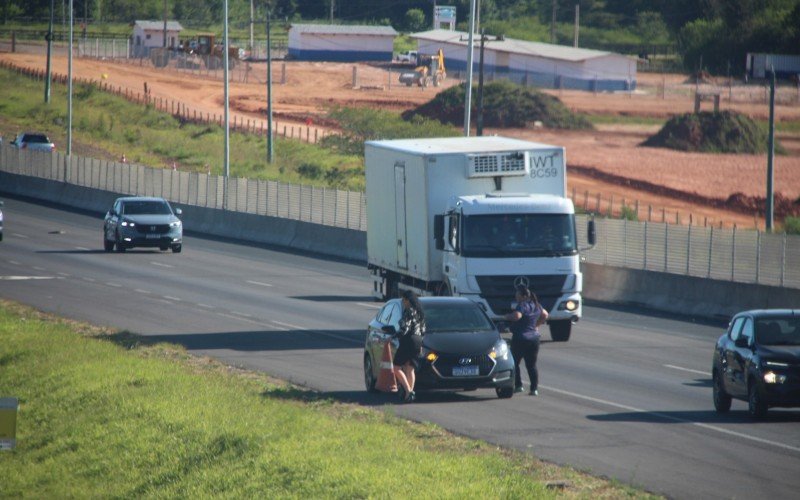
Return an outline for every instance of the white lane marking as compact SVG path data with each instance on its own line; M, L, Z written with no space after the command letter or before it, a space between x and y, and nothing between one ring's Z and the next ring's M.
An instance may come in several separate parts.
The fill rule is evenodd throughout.
M263 323L246 318L220 312L215 313L220 316L224 317L254 324L261 326L267 326L263 324Z
M115 283L111 282L107 282L106 285L112 287L119 288L123 286L120 284Z
M664 419L680 423L690 424L705 429L751 441L760 443L796 452L800 452L800 448L782 443L769 440L722 428L714 425L706 424L685 419L655 411L650 411L605 400L558 389L551 387L541 386L547 390L584 400L593 402L636 413L646 413Z
M138 293L145 294L150 294L151 292L146 290L140 289L135 289L134 291Z
M362 344L362 342L343 336L327 332L323 332L318 330L313 330L309 329L299 326L274 320L270 320L274 324L287 328L316 334L345 341L349 343L354 343L358 345Z
M56 273L63 277L68 277L71 276L67 273L61 272Z
M372 304L359 302L355 304L365 307L375 309L379 309L383 307L383 305L377 304Z
M150 262L150 263L155 266L157 266L167 268L174 268L174 266L168 264L164 264L159 262L153 261Z
M43 280L56 279L56 277L46 276L0 276L0 280L14 281L31 280Z
M16 265L22 265L17 261L11 260L7 261L11 264Z
M86 247L76 246L75 249L83 251L89 251L90 249Z
M85 281L90 282L94 282L97 281L91 278L85 277L81 278Z
M162 298L167 300L176 301L180 302L182 300L179 298L171 296L165 296L167 295L163 296L162 297Z
M682 371L708 376L710 377L710 373L698 370L691 369L673 365L665 364L664 367Z
M236 315L245 317L252 318L252 315L237 311L233 310L231 310L230 313Z
M197 303L196 305L203 308L212 309L215 307L213 306L202 303Z
M34 266L33 269L39 271L45 271L46 269L42 267L38 266Z
M252 281L248 280L245 282L248 283L260 286L267 287L273 287L273 285L271 284L255 281Z
M29 237L23 234L17 233L11 233L12 235L13 236L25 239L28 239Z

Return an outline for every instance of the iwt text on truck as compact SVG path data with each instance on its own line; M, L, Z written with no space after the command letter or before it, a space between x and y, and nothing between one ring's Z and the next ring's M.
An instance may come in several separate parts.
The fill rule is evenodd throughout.
M447 295L466 296L478 302L493 319L498 321L513 308L515 285L524 284L537 294L541 303L550 313L549 328L554 341L568 341L572 326L582 315L582 279L574 207L566 192L566 161L563 147L493 136L369 141L365 145L368 265L373 282L373 295L382 300L397 296L405 288L424 295ZM586 239L591 246L595 241L594 222L589 220Z

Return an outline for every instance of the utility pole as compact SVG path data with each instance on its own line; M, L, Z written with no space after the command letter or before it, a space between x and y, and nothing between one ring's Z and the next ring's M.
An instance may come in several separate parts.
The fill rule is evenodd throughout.
M334 18L335 0L330 0L330 22L333 23Z
M250 34L249 43L249 47L250 57L253 58L254 40L254 0L250 0L250 23L249 36Z
M271 58L271 44L270 27L271 13L269 7L267 10L267 23L266 27L267 31L267 105L268 121L267 154L268 152L267 161L271 164L274 160L273 126L272 101L272 81Z
M474 33L475 26L476 4L476 0L471 0L467 55L467 79L465 87L465 107L464 130L464 136L469 138L470 132L471 95L473 72Z
M224 79L224 157L223 161L224 165L224 198L223 209L229 209L228 200L229 192L228 187L230 172L230 137L229 114L229 59L228 20L228 0L224 0L224 48L223 59L224 69L223 73Z
M490 41L504 41L504 35L496 36L489 36L485 35L485 30L481 28L480 39L479 72L478 102L477 105L476 132L477 136L483 136L483 99L484 77L484 62L485 42Z
M47 45L46 74L44 96L44 102L49 104L51 95L51 70L52 66L51 61L51 57L53 34L54 10L54 0L51 0L50 9L50 15L47 35L46 36Z
M68 64L68 84L67 137L66 156L67 164L69 165L71 161L72 125L72 105L73 83L72 67L73 65L73 41L74 9L73 0L69 0L69 41ZM65 180L66 178L66 170L65 172Z
M580 4L576 4L575 7L574 33L574 47L578 49L579 41L579 28L580 8Z
M557 0L552 0L552 8L551 31L551 43L554 44L556 43L556 29L557 7Z
M776 77L773 65L770 72L770 90L769 113L768 159L767 172L766 215L766 232L773 232L774 202L774 192L773 188L774 176L774 114L775 92L775 87Z
M166 48L167 46L167 25L168 21L167 0L164 0L163 17L163 47Z

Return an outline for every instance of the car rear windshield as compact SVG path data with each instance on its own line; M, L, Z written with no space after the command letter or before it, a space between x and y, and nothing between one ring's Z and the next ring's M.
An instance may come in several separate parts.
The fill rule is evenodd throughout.
M48 137L44 135L40 134L25 134L23 141L29 143L51 143Z
M800 317L794 316L789 316L785 317L776 317L760 318L755 321L755 329L756 341L762 345L800 345Z
M168 215L172 213L167 203L160 201L133 201L129 202L125 202L123 206L123 215L142 215L146 214L159 215Z
M494 326L488 318L479 308L476 304L455 304L425 304L424 307L426 327L426 334L433 333L487 331L494 331Z

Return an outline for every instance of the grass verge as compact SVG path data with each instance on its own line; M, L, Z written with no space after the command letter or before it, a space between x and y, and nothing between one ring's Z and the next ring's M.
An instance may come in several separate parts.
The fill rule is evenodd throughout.
M183 349L167 344L149 345L144 338L53 317L12 302L0 301L0 395L20 398L16 450L0 454L4 497L205 497L209 496L327 498L408 497L422 493L428 498L495 497L508 498L548 498L556 496L594 498L647 497L643 492L569 469L544 463L531 457L453 435L432 424L418 424L397 419L390 413L339 402L281 383L262 374L228 367L212 360L188 355Z

